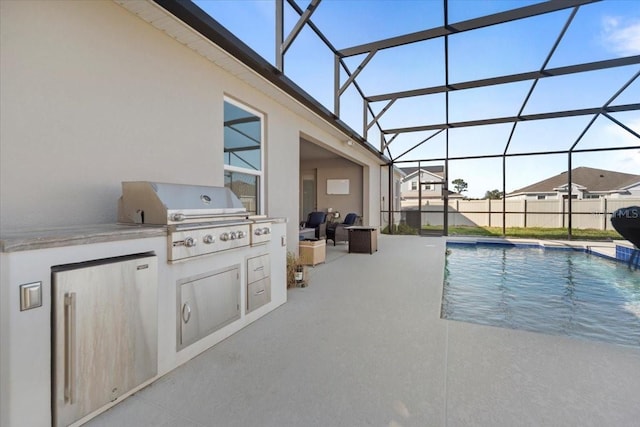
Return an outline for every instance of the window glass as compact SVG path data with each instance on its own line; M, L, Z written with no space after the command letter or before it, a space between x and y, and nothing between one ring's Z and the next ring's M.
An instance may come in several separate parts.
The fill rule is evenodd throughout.
M263 174L263 116L247 107L242 107L235 103L225 100L224 105L224 178L225 186L231 189L241 201L250 214L262 214L263 208L261 204L263 190L261 186Z
M234 166L259 171L261 170L261 141L262 125L260 117L233 104L225 101L224 106L224 161L225 165Z
M240 200L250 214L258 214L259 199L258 195L259 181L259 177L255 175L251 175L240 172L225 171L225 187L229 188Z

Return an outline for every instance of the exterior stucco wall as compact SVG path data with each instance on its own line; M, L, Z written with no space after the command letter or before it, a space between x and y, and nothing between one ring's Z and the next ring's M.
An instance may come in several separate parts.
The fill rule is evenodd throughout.
M228 96L265 114L265 215L288 218L286 248L295 252L298 242L297 223L299 199L299 140L302 133L339 150L345 138L324 122L306 119L208 60L112 1L5 1L0 2L0 229L4 232L55 227L115 223L122 181L141 180L223 186L223 101ZM2 332L0 336L0 426L49 426L51 404L50 393L50 299L46 298L42 309L17 313L18 284L32 282L34 276L49 278L51 265L115 256L122 253L155 252L165 260L166 237L154 239L151 247L145 242L70 246L59 250L63 257L41 257L34 264L31 251L0 255L0 275ZM362 167L362 201L365 217L378 221L379 205L369 201L379 198L380 170L377 159L361 147L353 146L346 155ZM171 312L176 306L166 294L176 293L171 288L159 301L159 306ZM170 326L162 328L161 342L174 344L175 332ZM279 235L285 235L281 223L272 245L281 250ZM163 262L160 277L176 283ZM164 352L159 361L165 369L174 362ZM182 278L189 263L176 268ZM253 72L237 64L239 74ZM50 287L46 278L44 295Z
M115 222L121 180L144 180L222 186L223 182L223 97L228 96L266 114L265 194L267 215L289 218L289 246L296 245L295 219L298 215L299 136L303 132L328 145L342 148L342 141L326 131L322 125L304 119L116 4L108 1L4 2L0 3L2 46L1 52L0 181L0 228L4 230ZM379 198L379 169L376 159L363 149L351 154L365 166L365 202ZM364 214L377 220L379 207L376 203Z

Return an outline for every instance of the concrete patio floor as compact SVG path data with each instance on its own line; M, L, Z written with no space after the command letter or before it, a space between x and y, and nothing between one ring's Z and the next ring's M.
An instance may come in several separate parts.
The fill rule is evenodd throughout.
M327 262L310 269L310 287L289 290L287 303L89 422L88 426L243 426L392 426L637 426L640 419L640 349L440 319L445 239L438 237L384 236L379 237L379 251L374 254L347 254L347 244L327 245Z

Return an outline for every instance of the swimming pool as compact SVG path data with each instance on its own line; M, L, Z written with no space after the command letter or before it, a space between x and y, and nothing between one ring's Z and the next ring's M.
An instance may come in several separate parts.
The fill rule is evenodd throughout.
M445 275L441 318L558 335L564 335L640 347L640 270L630 270L625 263L610 261L582 251L489 244L453 244L449 241L445 267Z

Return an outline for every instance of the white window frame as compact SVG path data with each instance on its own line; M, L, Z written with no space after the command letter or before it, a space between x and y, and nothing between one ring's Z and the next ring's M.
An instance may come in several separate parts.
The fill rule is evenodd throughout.
M227 165L223 159L223 181L224 179L224 173L228 171L242 173L249 175L257 176L258 184L258 189L257 194L258 200L256 204L256 214L261 215L265 214L264 198L265 180L265 166L266 136L265 129L266 131L266 115L263 113L247 105L227 96L223 96L223 156L224 154L224 102L229 103L254 115L260 118L260 171L248 168L244 168L236 166Z

